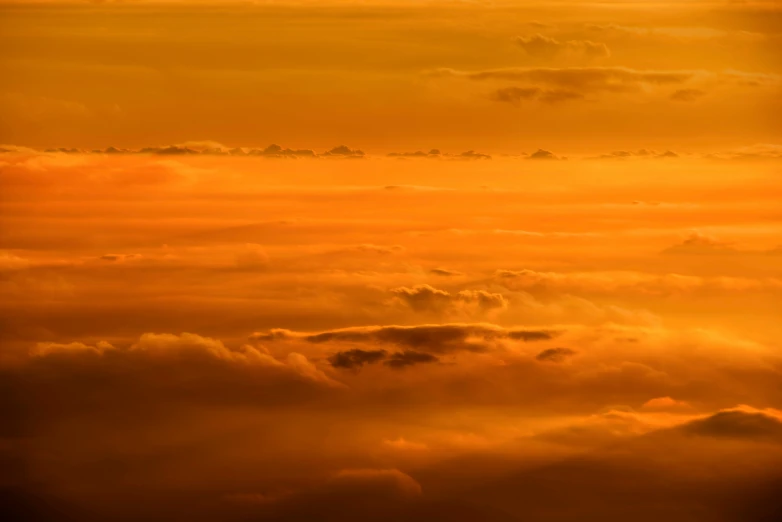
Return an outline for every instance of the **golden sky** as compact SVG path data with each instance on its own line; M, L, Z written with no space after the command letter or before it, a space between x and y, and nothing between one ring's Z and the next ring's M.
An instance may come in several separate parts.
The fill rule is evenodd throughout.
M104 522L301 522L584 522L771 522L782 513L782 132L782 6L781 2L515 1L279 1L266 2L11 2L0 5L0 516L5 520Z
M782 111L780 91L782 13L779 2L541 2L482 1L280 2L174 2L18 3L1 6L0 74L4 79L0 94L0 142L42 147L135 147L208 139L234 146L257 146L279 141L298 148L328 147L343 143L386 153L399 147L479 149L505 154L543 146L576 151L599 147L709 148L779 142L782 129L776 114Z

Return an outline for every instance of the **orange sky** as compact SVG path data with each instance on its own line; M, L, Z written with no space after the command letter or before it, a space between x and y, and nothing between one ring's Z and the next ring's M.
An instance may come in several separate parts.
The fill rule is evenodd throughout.
M361 2L15 2L0 6L0 389L0 516L4 520L295 522L584 522L770 522L781 512L782 464L782 169L781 84L782 13L779 2Z
M349 2L281 2L210 2L114 2L46 4L23 2L2 7L0 73L5 78L0 95L0 142L43 147L139 147L207 138L234 146L260 146L276 141L307 149L345 143L373 151L387 152L399 148L458 148L513 153L533 147L556 147L570 152L597 148L645 147L707 149L779 142L780 91L782 13L779 2Z

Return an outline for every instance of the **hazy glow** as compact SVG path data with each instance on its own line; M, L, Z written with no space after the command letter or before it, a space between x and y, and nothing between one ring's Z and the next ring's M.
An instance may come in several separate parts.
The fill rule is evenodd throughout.
M0 250L0 499L16 520L219 521L771 521L781 513L782 463L782 158L780 37L782 17L778 2L280 2L7 3L0 10Z

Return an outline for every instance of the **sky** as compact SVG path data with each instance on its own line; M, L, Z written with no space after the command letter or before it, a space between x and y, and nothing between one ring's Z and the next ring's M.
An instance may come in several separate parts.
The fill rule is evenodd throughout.
M8 2L0 5L0 438L0 515L5 521L394 522L573 522L577 521L768 522L782 518L782 203L782 8L781 2L513 1L278 1L263 2Z

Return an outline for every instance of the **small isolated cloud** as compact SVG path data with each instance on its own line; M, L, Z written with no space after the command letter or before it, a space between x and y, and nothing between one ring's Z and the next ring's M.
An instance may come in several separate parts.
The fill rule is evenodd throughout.
M439 149L432 149L428 152L421 151L409 152L401 152L403 153L393 152L388 154L389 157L402 158L425 158L436 159L441 157L443 155Z
M137 261L143 259L143 256L139 254L106 254L99 257L100 260L103 261L115 263L122 263L130 261Z
M452 277L464 275L462 272L457 271L444 268L438 268L434 268L430 270L432 274L445 277Z
M272 158L295 158L302 157L311 158L316 156L315 152L309 149L298 149L296 150L288 148L284 148L276 144L273 144L263 149L252 149L247 152L247 155L260 156Z
M693 102L703 97L706 93L699 89L683 89L677 90L670 95L670 99L674 101L689 102Z
M557 363L564 362L568 358L573 356L577 353L573 350L568 348L557 347L559 348L552 348L544 350L537 354L535 358L536 360L544 362L552 362Z
M342 250L342 252L349 252L386 255L397 254L404 252L405 248L401 245L380 245L368 243L361 244L350 246Z
M261 245L253 244L247 244L235 254L235 263L237 268L247 270L257 270L267 268L269 264L269 258Z
M487 154L476 152L471 150L461 153L456 157L460 159L473 160L490 160L491 156Z
M682 412L692 411L693 407L688 402L684 401L676 400L670 397L666 396L664 397L659 397L651 399L645 402L641 407L642 410L651 411L659 411Z
M720 240L716 238L702 233L698 231L693 231L682 243L671 246L662 251L663 254L706 255L733 254L738 251L729 243Z
M606 44L594 42L587 40L572 40L562 42L550 37L538 33L530 36L521 36L514 38L514 43L526 52L529 56L537 58L553 58L559 55L569 55L591 59L606 58L610 56L610 51Z
M591 159L613 159L617 160L638 159L668 159L680 157L678 153L670 150L661 151L646 149L639 149L634 151L622 150L613 151L607 154L603 154Z
M553 153L547 150L542 149L538 149L537 151L529 155L527 159L536 160L555 160L560 159Z
M365 153L363 151L356 149L352 149L344 145L334 147L321 155L325 157L350 158L361 158L365 157Z

